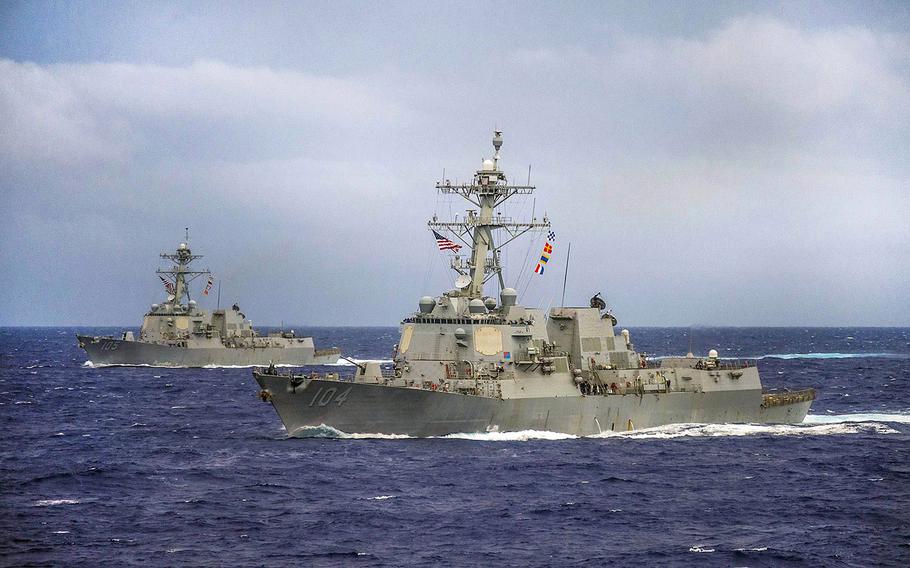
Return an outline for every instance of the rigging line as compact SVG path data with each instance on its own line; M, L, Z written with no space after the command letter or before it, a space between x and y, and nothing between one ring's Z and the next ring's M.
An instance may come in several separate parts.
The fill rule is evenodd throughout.
M526 276L530 278L530 275L525 275L525 269L529 267L529 260L531 251L537 246L537 242L540 236L539 234L533 238L529 239L529 243L528 248L526 252L525 258L517 279L515 285L516 291L520 287L522 278Z
M433 266L432 260L432 256L434 253L433 249L427 247L428 253L425 260L425 266L423 282L421 292L427 289L429 285L431 276L431 270Z

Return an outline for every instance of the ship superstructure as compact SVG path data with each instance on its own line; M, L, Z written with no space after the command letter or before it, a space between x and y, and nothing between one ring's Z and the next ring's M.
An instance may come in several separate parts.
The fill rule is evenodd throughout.
M77 335L80 347L86 350L93 365L141 365L182 367L275 365L314 365L336 363L341 352L336 348L317 350L311 337L297 337L294 331L281 331L260 335L236 303L229 309L204 310L191 298L190 283L203 276L207 277L204 294L211 289L212 278L209 269L195 270L190 264L203 257L191 251L187 240L180 243L174 253L163 253L159 256L171 266L155 271L168 293L164 302L153 304L143 318L138 339L128 330L118 337Z
M721 360L713 349L706 357L687 356L650 361L635 349L629 331L614 332L617 321L598 294L586 306L554 308L548 312L518 304L517 291L505 285L499 251L528 231L546 231L551 227L547 218L516 222L497 211L510 196L533 193L535 187L511 185L499 167L502 136L498 130L493 139L494 157L484 161L470 184L454 185L444 180L436 186L440 192L460 196L475 206L461 220L441 221L434 217L428 226L464 243L471 254L453 256L451 266L456 274L455 287L437 296L421 297L416 312L402 319L400 337L390 369L375 363L360 365L353 376L325 375L281 375L274 369L254 372L262 399L273 405L291 435L306 435L311 429L327 426L343 432L435 436L464 432L545 430L584 435L677 423L797 423L803 420L815 396L814 389L765 394L754 363ZM498 297L484 294L485 284L495 277L500 287Z

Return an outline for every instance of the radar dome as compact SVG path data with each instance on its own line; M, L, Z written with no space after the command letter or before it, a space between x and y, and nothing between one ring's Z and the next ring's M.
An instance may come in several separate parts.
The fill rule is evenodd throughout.
M501 306L506 307L515 306L517 299L517 291L512 288L504 288L501 292L500 296L501 300Z
M178 249L181 250L186 250L188 247L187 243L183 242L179 244Z
M420 298L419 303L419 309L421 313L427 314L431 313L436 304L435 299L430 296L425 296Z
M483 301L475 298L469 302L469 312L473 314L478 314L485 313L486 309Z
M458 339L462 339L466 338L467 334L467 333L464 328L458 327L454 332L455 337Z
M718 354L717 350L713 349L711 349L708 354L708 357L714 359L718 358Z
M484 306L489 310L491 310L495 309L497 304L495 299L496 298L488 297L484 299Z
M159 304L152 304L151 307L150 311L152 312L156 312L159 308Z
M482 171L494 171L495 167L493 161L489 159L484 159L482 165Z

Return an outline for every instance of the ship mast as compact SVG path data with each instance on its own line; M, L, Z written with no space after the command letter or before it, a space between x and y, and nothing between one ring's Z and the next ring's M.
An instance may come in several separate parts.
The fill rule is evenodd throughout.
M200 276L211 274L208 269L196 271L190 269L190 264L197 259L202 258L204 255L194 255L185 240L178 245L175 254L161 253L160 258L172 261L174 265L168 270L157 269L156 273L160 275L168 275L174 287L173 297L168 299L168 303L172 306L179 306L185 295L188 304L191 299L188 284Z
M452 257L451 268L460 274L470 276L470 282L458 294L470 298L482 298L484 284L495 275L499 278L500 288L505 288L500 261L500 250L520 236L533 229L547 229L551 225L546 216L540 221L533 217L530 222L515 222L494 211L513 195L531 195L536 187L528 185L509 185L505 174L499 169L500 151L502 144L502 131L496 130L493 137L494 154L493 159L483 159L482 168L476 172L471 184L453 185L446 179L435 186L443 194L457 194L480 209L469 209L463 221L441 222L435 216L428 224L430 228L447 230L471 249L470 258L466 259L459 255ZM494 231L502 229L505 233L502 242L497 245L494 240Z

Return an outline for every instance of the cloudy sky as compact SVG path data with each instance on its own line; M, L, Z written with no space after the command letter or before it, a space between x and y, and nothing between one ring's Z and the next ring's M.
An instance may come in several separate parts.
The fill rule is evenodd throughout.
M506 280L522 292L524 303L544 307L559 302L568 243L572 242L566 304L577 304L601 290L624 325L910 325L910 4L903 2L655 2L389 2L322 3L2 2L0 12L0 325L136 325L148 304L161 299L157 254L174 248L189 225L191 245L222 283L222 304L238 301L257 324L393 325L424 296L450 288L452 277L425 224L429 216L463 213L465 205L437 195L433 185L443 175L465 181L490 152L493 126L504 129L503 167L513 180L538 185L534 198L515 200L508 215L548 214L559 237L550 270L542 277L531 274L540 236L518 242L508 251Z

